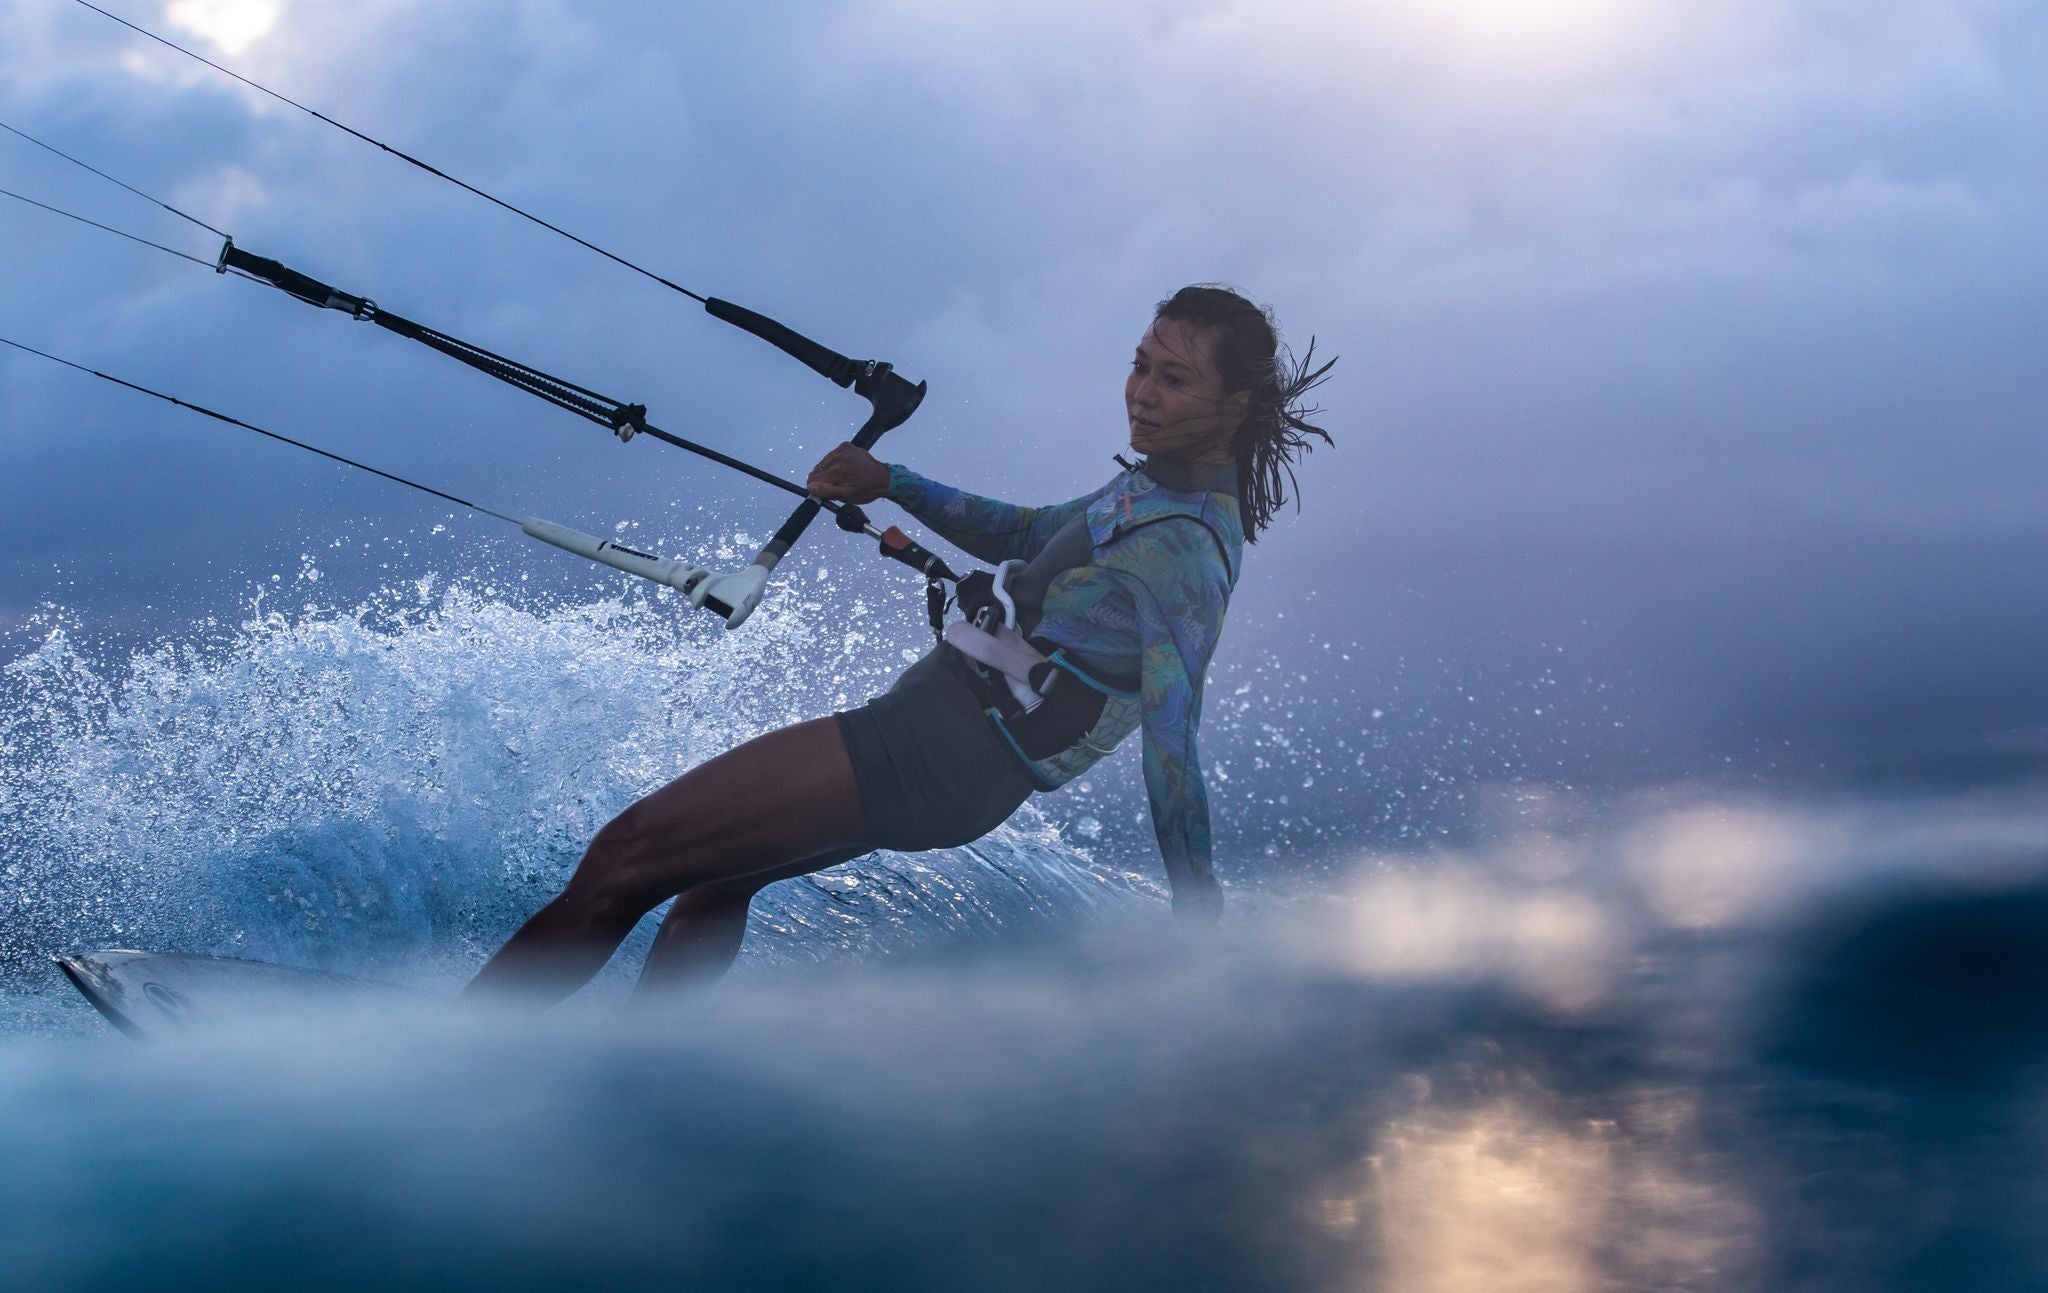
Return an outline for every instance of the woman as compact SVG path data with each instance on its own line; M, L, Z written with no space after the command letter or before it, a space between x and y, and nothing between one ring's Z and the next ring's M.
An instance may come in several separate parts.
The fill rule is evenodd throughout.
M1131 447L1146 458L1093 493L1057 506L1031 509L965 494L841 444L814 468L807 486L818 497L864 504L885 496L970 555L1007 565L1003 596L985 595L984 631L961 628L863 708L770 732L703 764L640 800L599 831L564 891L532 917L477 975L471 990L515 988L555 1001L589 980L646 912L674 897L641 974L643 989L717 977L738 953L752 896L764 886L882 848L907 851L962 845L993 830L1035 790L1056 789L1142 726L1145 782L1176 911L1212 916L1222 897L1211 871L1207 801L1195 748L1202 681L1238 571L1242 546L1271 520L1308 434L1330 439L1297 403L1332 367L1284 366L1270 314L1226 288L1194 285L1163 301L1137 350L1125 391Z

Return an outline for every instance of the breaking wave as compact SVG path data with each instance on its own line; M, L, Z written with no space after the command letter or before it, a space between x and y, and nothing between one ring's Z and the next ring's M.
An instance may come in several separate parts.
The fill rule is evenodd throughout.
M854 704L882 689L910 653L870 633L862 606L828 621L799 596L764 609L737 635L676 614L680 603L662 594L516 607L478 583L423 580L349 610L285 613L262 606L213 641L166 642L109 663L94 660L66 623L44 624L39 641L5 666L0 724L1 972L46 977L49 954L106 944L234 955L355 972L463 974L560 885L593 832L637 796L761 731ZM814 878L772 886L756 903L748 963L879 953L1157 897L1156 885L1107 863L1029 804L1008 825L970 847L917 856L879 853ZM630 972L650 918L612 973Z

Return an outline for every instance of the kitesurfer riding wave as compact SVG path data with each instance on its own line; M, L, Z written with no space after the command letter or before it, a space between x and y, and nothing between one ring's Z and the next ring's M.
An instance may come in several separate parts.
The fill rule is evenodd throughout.
M716 978L739 952L751 899L763 887L883 848L908 851L964 845L994 829L1031 794L1071 780L1132 730L1143 730L1145 784L1176 912L1213 917L1222 901L1212 870L1209 807L1196 749L1202 682L1237 578L1242 547L1272 519L1310 434L1330 442L1299 402L1329 371L1284 357L1271 314L1228 288L1198 284L1162 301L1137 349L1125 389L1130 446L1145 458L1090 494L1051 507L1022 507L957 491L843 443L815 466L806 485L814 496L860 504L886 497L972 556L1006 565L977 628L963 627L862 708L771 731L702 764L636 802L598 832L568 883L485 964L469 991L517 990L544 1001L567 996L599 970L643 915L673 898L639 980L650 989Z

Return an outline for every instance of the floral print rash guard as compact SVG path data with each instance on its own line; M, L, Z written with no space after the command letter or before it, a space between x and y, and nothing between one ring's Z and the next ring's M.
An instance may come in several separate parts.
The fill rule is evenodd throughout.
M1212 910L1221 898L1211 871L1211 833L1207 797L1196 746L1203 678L1217 641L1241 559L1243 534L1238 512L1235 466L1148 461L1079 498L1046 507L1021 506L970 494L892 464L887 497L952 544L983 561L1031 560L1063 526L1085 516L1092 547L1091 562L1064 570L1049 583L1034 635L1056 644L1098 678L1131 683L1140 692L1144 776L1153 822L1176 904Z

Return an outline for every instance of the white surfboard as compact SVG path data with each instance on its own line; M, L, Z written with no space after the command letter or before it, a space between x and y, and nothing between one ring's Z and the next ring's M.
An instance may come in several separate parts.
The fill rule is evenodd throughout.
M226 1024L267 1012L304 1014L308 1006L332 1008L381 1000L395 1002L425 1000L425 995L394 985L327 972L224 957L162 954L126 949L104 949L57 958L58 966L89 1002L121 1032L142 1040L187 1030Z

